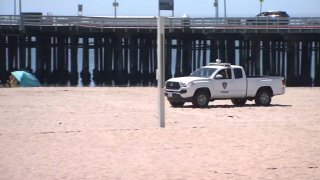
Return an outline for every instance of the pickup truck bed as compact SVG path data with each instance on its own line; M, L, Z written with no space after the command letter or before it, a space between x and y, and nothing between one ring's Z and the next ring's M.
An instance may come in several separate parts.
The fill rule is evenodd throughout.
M247 76L247 92L246 96L249 97L255 97L258 89L261 87L267 87L265 86L272 87L272 84L284 84L284 78L280 77L270 76ZM272 91L273 96L283 94L285 90L283 86L273 86Z

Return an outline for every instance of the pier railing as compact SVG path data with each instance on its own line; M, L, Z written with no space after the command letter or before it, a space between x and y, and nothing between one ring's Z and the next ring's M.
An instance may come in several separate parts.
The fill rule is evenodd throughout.
M237 18L166 18L166 28L173 31L178 29L185 30L209 32L285 32L298 32L309 33L320 32L320 17L302 17L280 18L263 18L259 17L249 18ZM56 16L24 15L19 16L3 15L0 18L0 28L21 29L28 26L39 27L41 31L41 27L59 27L64 26L80 28L81 27L85 27L103 29L111 28L116 29L122 28L125 29L157 29L157 21L156 17L96 17L74 16Z

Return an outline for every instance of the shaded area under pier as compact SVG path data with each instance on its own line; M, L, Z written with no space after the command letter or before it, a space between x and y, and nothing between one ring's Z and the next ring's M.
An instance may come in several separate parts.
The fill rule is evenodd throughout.
M18 70L25 70L35 73L43 85L69 85L76 86L80 84L85 85L92 85L92 81L96 85L156 85L157 47L156 30L142 31L132 30L89 33L85 31L74 33L60 31L55 33L42 31L27 31L23 34L17 33L0 32L0 80L2 84L6 83L11 71ZM248 75L273 75L286 77L288 86L320 86L320 60L320 35L316 33L297 34L271 33L197 33L186 30L182 32L166 32L166 79L176 77L188 75L197 68L214 61L218 58L225 62L242 65L245 69Z

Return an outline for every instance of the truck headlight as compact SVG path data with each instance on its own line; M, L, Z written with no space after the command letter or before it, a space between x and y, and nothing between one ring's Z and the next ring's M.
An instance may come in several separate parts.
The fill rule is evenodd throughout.
M187 85L188 87L193 85L195 83L193 82L189 82Z
M189 87L193 85L194 83L195 82L190 82L187 84L185 83L181 83L181 86L184 87Z

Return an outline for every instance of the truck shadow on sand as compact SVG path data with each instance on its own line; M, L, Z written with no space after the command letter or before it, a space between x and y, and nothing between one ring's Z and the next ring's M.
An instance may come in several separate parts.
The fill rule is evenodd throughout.
M268 106L260 106L253 104L247 104L243 106L227 105L208 105L207 107L201 108L194 107L193 105L185 105L181 107L176 107L179 108L184 108L201 109L207 109L224 108L251 108L256 107L265 108L282 107L292 107L292 105L275 104L271 104ZM174 107L170 106L172 107L170 108L176 108Z

